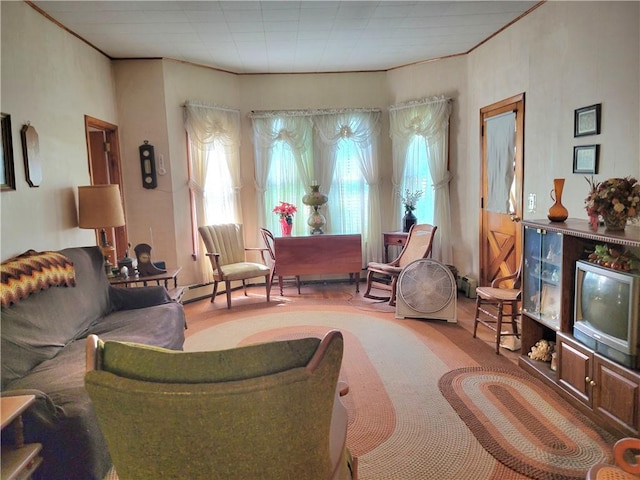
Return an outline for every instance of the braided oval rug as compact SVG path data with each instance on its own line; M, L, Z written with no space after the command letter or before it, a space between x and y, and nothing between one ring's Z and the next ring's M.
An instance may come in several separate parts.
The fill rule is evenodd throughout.
M602 462L612 439L585 417L577 413L555 395L549 395L543 385L522 371L472 367L453 370L443 375L439 382L440 391L484 448L495 458L509 468L534 479L571 479L580 480L585 478L585 466Z

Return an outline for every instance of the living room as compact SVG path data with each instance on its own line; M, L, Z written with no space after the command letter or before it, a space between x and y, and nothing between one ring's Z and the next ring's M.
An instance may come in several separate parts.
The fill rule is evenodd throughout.
M3 189L0 198L2 224L0 258L4 261L29 249L40 251L96 245L95 232L78 227L78 187L91 184L85 129L85 115L118 126L127 235L131 244L152 243L154 258L180 268L179 284L186 287L202 282L194 257L189 191L189 176L183 105L189 100L239 109L241 122L242 217L248 245L260 244L250 112L260 110L356 108L377 108L382 111L380 136L382 231L398 231L400 226L391 221L392 157L388 110L390 106L439 95L452 98L449 151L453 265L460 271L478 277L480 259L479 232L481 148L480 109L522 93L526 96L523 198L536 195L537 206L523 210L523 220L544 219L553 202L549 197L555 178L565 178L563 201L571 217L589 223L583 202L589 190L584 174L573 173L574 146L599 144L598 181L611 177L640 177L640 2L544 2L505 29L465 54L372 72L243 75L169 59L113 60L44 16L28 2L1 2L1 112L11 116L15 189ZM446 322L405 322L419 334L410 343L423 343L439 354L438 372L466 365L476 348L467 330L457 336ZM304 319L281 313L283 309L271 309L269 321L286 331L292 322L307 323L312 334L327 312L357 300L359 308L370 308L366 299L352 295L352 285L327 300L322 294L302 296ZM225 317L214 313L225 308L223 300L209 306L207 301L193 303L192 313L200 320L187 333L193 345L214 321L227 330L248 311L238 304ZM376 322L357 313L346 315L366 338L373 323L387 329L396 340L392 353L404 349L405 332L390 309L370 315ZM146 141L154 145L157 158L162 154L167 175L158 176L157 189L146 189L141 185L138 147ZM21 130L27 124L37 129L42 180L38 186L30 186L21 143ZM595 137L574 137L574 111L595 103L602 106L601 132ZM483 362L498 365L504 357L482 351ZM405 359L407 371L422 375L421 369ZM437 391L437 378L420 391ZM374 353L378 347L376 337L366 347ZM269 323L252 316L252 323ZM369 470L364 453L363 472ZM293 298L273 303L297 302ZM360 394L354 387L351 399ZM213 331L205 339L218 336Z

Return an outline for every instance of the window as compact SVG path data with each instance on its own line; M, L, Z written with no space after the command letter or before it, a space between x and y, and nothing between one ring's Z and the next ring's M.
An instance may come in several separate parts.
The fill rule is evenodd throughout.
M227 162L226 155L226 151L217 139L212 144L208 145L204 153L205 177L203 192L204 221L206 225L222 223L231 223L235 221L234 197L232 181Z
M293 152L289 144L280 139L274 142L271 152L271 161L266 183L265 202L266 216L266 227L273 232L280 232L279 217L271 211L282 201L297 206L298 212L294 217L294 232L301 232L305 230L306 221L305 210L301 200L305 193L305 189L300 179Z
M419 223L425 223L434 224L434 196L433 183L430 172L427 158L428 152L427 143L425 137L418 135L413 135L409 143L406 153L405 168L401 190L403 194L407 189L411 192L422 191L422 195L417 202L416 209L413 213L418 219ZM401 204L402 211L400 216L404 215L404 209Z
M342 234L360 233L365 231L368 224L367 211L365 207L369 197L369 188L363 176L359 162L358 146L349 138L342 138L338 143L336 151L336 163L329 202L326 207L330 210L331 226L331 233Z
M294 216L293 235L309 234L310 228L306 223L311 212L301 201L313 182L318 182L321 191L329 195L329 202L319 211L328 219L324 231L331 234L361 234L364 262L381 259L381 227L378 188L379 174L377 151L380 118L380 111L371 109L351 110L336 111L271 112L252 112L255 153L256 186L263 192L258 198L258 212L259 222L276 233L280 230L277 216L272 213L273 208L281 201L292 203L298 208L298 214Z

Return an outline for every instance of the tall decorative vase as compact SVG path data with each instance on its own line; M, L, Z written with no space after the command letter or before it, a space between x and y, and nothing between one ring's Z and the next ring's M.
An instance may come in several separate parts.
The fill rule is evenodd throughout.
M311 192L303 196L302 202L306 205L311 206L313 210L306 223L312 228L311 234L324 234L323 228L326 223L326 219L319 211L320 207L327 203L329 197L319 191L319 185L314 184L310 186Z
M280 221L282 236L291 236L292 227L292 223L289 223L288 219L284 218L281 218Z
M606 212L602 214L606 230L611 231L624 231L625 229L628 217L625 215L621 215L614 211L610 212Z
M411 227L412 226L417 223L417 218L413 213L411 210L407 209L403 218L403 232L408 232Z
M562 205L562 195L565 179L563 178L555 178L554 181L554 187L550 194L552 199L554 203L549 210L548 215L548 219L553 222L562 222L566 220L568 216L568 212L566 208Z

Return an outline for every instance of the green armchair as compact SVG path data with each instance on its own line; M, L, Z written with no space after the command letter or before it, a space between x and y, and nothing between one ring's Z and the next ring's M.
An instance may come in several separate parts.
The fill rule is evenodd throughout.
M196 352L179 352L124 342L102 341L92 334L87 340L87 370L85 384L120 480L187 478L209 480L258 479L265 480L344 480L357 478L355 462L346 447L347 413L339 398L338 378L343 354L343 338L339 331L331 331L323 339L313 338L271 342L218 351Z

